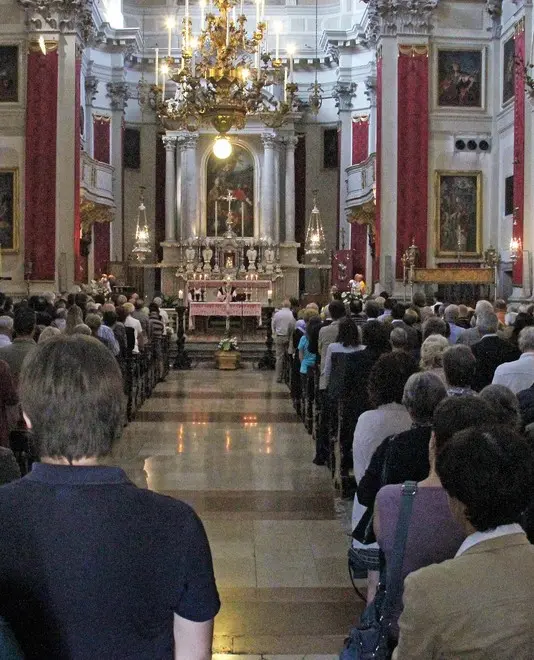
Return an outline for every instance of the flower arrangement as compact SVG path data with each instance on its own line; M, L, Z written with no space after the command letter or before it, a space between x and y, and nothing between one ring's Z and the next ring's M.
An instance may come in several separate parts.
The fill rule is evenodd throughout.
M225 337L219 342L218 346L218 350L226 352L233 351L238 351L238 345L236 337Z
M361 293L353 291L354 290L348 290L350 291L342 292L341 296L342 302L346 305L350 305L351 302L360 301L364 302L370 296L366 295L362 295Z

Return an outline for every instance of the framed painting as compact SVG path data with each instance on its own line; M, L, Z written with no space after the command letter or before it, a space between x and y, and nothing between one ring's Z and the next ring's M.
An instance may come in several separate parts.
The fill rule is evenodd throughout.
M19 248L19 187L18 168L2 168L0 171L0 250L5 253L13 252L17 252Z
M438 108L475 109L483 109L485 102L485 48L478 49L438 49L436 58L437 64L436 83L437 87L436 104Z
M510 101L515 95L515 82L514 77L515 59L515 41L513 36L503 43L503 63L502 102L503 106Z
M0 103L19 103L19 46L15 45L0 45Z
M252 154L245 147L234 143L231 155L226 159L220 160L211 152L207 160L206 167L206 232L208 237L222 237L229 227L237 236L251 238L255 236L254 213L255 206L254 191L254 162Z
M436 245L436 257L443 257L459 256L464 257L477 257L481 256L482 240L482 172L437 171L435 177Z

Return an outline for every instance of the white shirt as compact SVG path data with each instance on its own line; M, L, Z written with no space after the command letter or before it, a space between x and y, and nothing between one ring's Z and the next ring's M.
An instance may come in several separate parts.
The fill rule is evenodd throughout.
M410 429L412 425L412 420L405 406L397 403L390 403L380 406L374 410L364 412L359 417L353 437L353 451L354 475L357 483L361 480L370 464L374 452L387 437ZM356 495L354 499L352 518L352 529L354 530L361 518L366 508L359 503Z
M165 309L161 308L159 310L160 317L165 326L167 326L169 323L169 318L168 314Z
M499 365L495 371L492 383L506 386L516 394L521 391L530 388L534 382L534 353L528 352L522 354L518 360Z
M482 543L488 540L501 537L506 535L519 534L523 534L525 533L522 527L516 523L511 524L506 524L498 526L494 529L483 532L478 531L468 536L464 541L456 553L455 557L459 557L470 548L480 543Z
M124 323L125 327L130 327L134 329L135 337L135 345L132 353L137 354L139 353L138 341L138 337L143 334L142 327L140 321L134 318L129 314Z
M12 343L10 338L6 335L4 334L0 334L0 348L3 347L10 345Z
M289 336L295 326L295 322L292 310L289 308L282 308L274 314L272 321L272 330L274 335L276 336L289 338Z

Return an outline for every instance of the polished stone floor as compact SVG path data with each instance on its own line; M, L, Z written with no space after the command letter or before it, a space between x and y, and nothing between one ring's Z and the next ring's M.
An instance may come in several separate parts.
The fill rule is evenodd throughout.
M236 372L209 371L171 372L166 382L161 384L125 432L113 460L124 467L136 483L189 502L203 519L211 545L222 608L216 620L214 650L216 660L242 659L329 660L337 657L346 633L362 608L352 589L347 572L347 550L349 541L336 514L334 495L327 470L313 465L313 442L294 413L286 387L274 383L273 374L249 369Z

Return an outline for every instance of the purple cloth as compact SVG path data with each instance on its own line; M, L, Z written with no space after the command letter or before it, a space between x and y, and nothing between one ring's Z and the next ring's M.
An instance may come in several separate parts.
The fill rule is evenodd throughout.
M465 532L453 518L449 508L446 492L442 487L423 487L418 489L413 505L403 565L403 580L409 573L429 565L453 558L466 536ZM386 558L386 566L391 564L396 529L400 507L402 485L387 485L380 490L376 499L375 510L379 511L379 533L376 539ZM398 634L397 620L402 610L402 597L395 607L395 616L391 632Z

